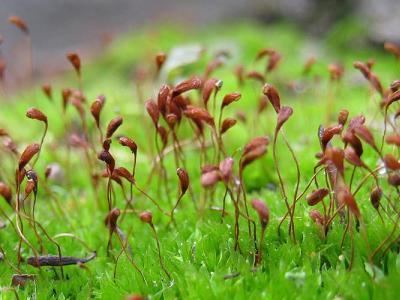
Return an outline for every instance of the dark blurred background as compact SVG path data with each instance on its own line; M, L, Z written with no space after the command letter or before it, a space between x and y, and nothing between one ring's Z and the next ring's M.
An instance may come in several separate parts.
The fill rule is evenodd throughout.
M183 24L187 26L207 26L214 23L229 22L247 19L267 23L285 20L296 24L307 33L321 37L340 20L352 18L360 20L365 28L365 36L372 44L384 41L400 41L400 19L396 16L400 9L400 0L269 0L265 1L259 0L151 0L140 1L136 0L0 0L0 33L4 39L2 50L4 57L15 56L20 50L21 34L6 21L10 15L20 15L30 26L33 42L33 54L36 69L46 64L49 73L58 69L57 62L70 50L78 50L82 53L94 53L118 34L138 29L142 27L165 22Z

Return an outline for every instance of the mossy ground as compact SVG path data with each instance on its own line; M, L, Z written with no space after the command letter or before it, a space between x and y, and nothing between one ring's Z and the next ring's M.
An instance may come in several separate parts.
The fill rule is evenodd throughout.
M104 225L106 197L104 181L99 191L103 209L97 209L82 151L76 150L71 157L71 168L65 176L72 182L50 186L69 217L67 221L52 212L53 201L43 189L39 188L37 218L51 235L70 232L81 238L98 253L98 258L87 264L88 270L73 266L65 268L66 280L59 280L52 268L38 270L22 264L22 272L38 274L35 282L17 291L21 298L54 299L81 299L85 298L120 299L128 294L137 293L156 299L347 299L397 299L396 287L400 279L400 256L391 251L376 269L377 276L373 279L366 263L369 251L361 233L355 232L355 257L353 270L347 270L350 253L350 240L346 239L344 249L340 249L343 226L337 221L325 241L308 216L308 206L301 200L296 213L297 245L287 240L286 222L280 238L277 233L277 224L286 210L277 187L277 179L271 153L247 168L244 176L249 198L258 197L267 203L271 212L271 221L266 232L264 259L257 271L252 272L252 257L247 254L253 245L248 237L246 222L241 222L240 243L244 254L233 251L233 204L228 200L228 215L222 223L218 212L207 209L210 203L202 203L203 193L200 188L198 152L188 149L186 155L191 184L201 209L196 211L189 195L185 196L176 214L177 227L167 227L168 220L143 196L136 194L136 205L139 210L152 209L166 267L174 279L168 280L159 265L155 241L148 226L132 215L127 215L121 228L126 232L131 230L130 241L136 262L146 275L146 285L124 255L120 259L116 279L113 279L114 262L105 252L108 233ZM301 168L301 190L311 178L319 146L317 135L318 125L331 123L341 108L349 109L351 116L364 113L370 126L382 121L377 106L378 96L371 92L366 82L352 66L354 60L376 59L374 70L381 77L385 87L396 78L400 66L393 57L378 50L366 48L354 39L359 33L351 32L349 36L339 27L319 42L307 37L289 25L263 27L245 24L192 31L167 27L144 31L116 41L104 55L90 63L83 61L84 92L90 102L99 94L105 94L107 101L102 117L103 127L115 115L122 115L125 121L118 132L134 139L139 147L139 158L136 178L139 186L145 186L154 156L154 129L139 100L132 80L133 68L141 63L152 64L155 52L168 50L181 45L195 43L214 50L229 45L234 55L225 66L212 75L224 81L221 95L238 90L242 93L242 99L227 109L224 116L233 116L238 109L244 111L248 118L246 124L238 123L224 138L229 153L233 153L255 136L273 134L276 118L271 108L256 117L257 104L262 85L250 81L239 89L233 71L234 66L242 62L248 69L263 70L263 65L254 61L255 54L263 47L273 47L282 53L283 59L278 69L266 79L279 89L283 103L293 107L294 115L285 126L285 133L297 154ZM37 107L48 115L50 130L36 168L41 177L47 164L58 161L63 166L66 160L64 128L61 112L60 87L77 85L75 77L71 74L54 81L55 102L51 103L42 94L39 88L20 93L11 101L1 104L0 125L9 131L21 147L40 140L42 124L25 118L25 112L31 106ZM356 196L364 219L371 249L375 248L393 227L383 225L369 202L369 193L372 181ZM278 146L279 163L284 173L284 180L291 197L296 178L295 167L281 140ZM18 238L10 226L0 231L0 243L10 261L15 263ZM170 79L175 80L191 74L201 74L211 54L210 50L201 60L178 70ZM1 151L0 164L0 180L12 182L15 161ZM337 60L344 64L346 74L340 83L330 85L327 64ZM59 238L65 255L83 256L87 254L80 244L68 238ZM111 151L119 164L131 168L131 155L114 141ZM146 189L167 210L171 205L155 179ZM172 199L176 197L178 186L172 155L166 160ZM310 51L315 53L318 61L307 78L302 75L303 65ZM0 286L9 286L13 272L5 263L0 262ZM296 80L306 86L301 93L291 93L285 84ZM368 149L362 158L370 165L376 166L378 157ZM217 189L213 200L215 206L222 206L223 186ZM80 123L75 110L69 106L67 116L69 121ZM144 98L152 98L157 90L145 85ZM13 293L2 290L1 299L13 299ZM240 272L240 276L225 280L224 275ZM189 137L189 128L182 128L179 135ZM121 196L117 191L117 206L123 207ZM49 253L55 253L55 248L46 241ZM115 255L121 249L114 239ZM32 253L24 246L23 257ZM0 203L3 209L11 213L6 204ZM27 235L34 241L33 232ZM361 170L355 178L362 178Z

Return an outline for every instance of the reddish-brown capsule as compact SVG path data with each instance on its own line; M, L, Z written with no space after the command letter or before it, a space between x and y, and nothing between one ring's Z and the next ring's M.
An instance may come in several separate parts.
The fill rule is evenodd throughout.
M17 16L10 16L8 19L9 22L14 25L24 33L27 34L29 34L29 29L26 23L21 17Z
M363 75L364 77L368 79L370 75L371 71L370 70L366 64L360 61L357 61L353 63L354 68L358 69Z
M145 297L144 297L138 294L131 294L133 295L129 295L125 297L125 300L144 300L147 298Z
M95 99L90 107L91 113L94 119L95 119L96 125L98 128L100 125L100 116L103 106L104 106L105 98L105 97L101 95Z
M71 95L72 93L72 91L70 89L66 88L62 90L62 103L63 111L65 112L68 103Z
M278 113L278 116L276 128L276 132L278 132L285 122L290 118L293 113L293 109L290 107L286 106L282 106Z
M208 188L213 186L221 179L220 177L220 173L217 171L210 171L212 172L208 172L201 175L201 184L204 188Z
M166 114L167 110L167 104L171 89L169 86L164 84L160 87L157 98L157 105L159 110L163 116Z
M398 147L400 147L400 135L396 134L391 134L393 135L388 135L386 138L386 142L387 144L396 145Z
M50 101L54 101L53 100L52 88L50 84L45 84L43 85L42 86L42 90L43 92Z
M360 116L356 116L350 119L348 127L349 130L353 130L358 127L363 125L365 122L365 117L362 115L358 115Z
M253 71L249 71L246 75L246 78L251 79L257 81L262 84L264 84L265 80L265 76L259 72L254 70Z
M122 125L123 121L123 118L119 116L120 117L116 117L110 121L107 127L106 136L106 138L111 138L112 136L118 128Z
M74 89L75 90L71 90L71 97L74 98L78 101L83 103L86 102L86 97L83 93L82 91Z
M202 90L202 97L204 105L207 107L208 102L213 91L217 89L217 85L218 80L214 78L209 78L211 79L208 79L204 82Z
M164 64L167 58L167 55L163 52L161 52L157 54L155 58L155 59L157 70L158 73Z
M121 177L118 176L115 171L114 171L111 176L111 180L115 181L116 183L122 187L123 184L122 183ZM105 170L106 173L101 175L105 178L109 177L108 172Z
M241 97L241 94L237 92L233 92L235 93L231 93L224 96L221 106L221 108L223 108L229 105L233 102L234 102L238 101Z
M178 111L186 109L187 106L190 105L190 98L182 95L174 96L172 100L168 102L169 109L169 113L170 112L177 114L178 114ZM174 106L175 106L175 108L171 107Z
M344 172L344 152L342 149L333 147L330 147L326 149L324 153L324 158L328 159L329 161L333 163L333 164L341 175L343 176Z
M275 50L266 48L267 49L262 49L262 50L258 52L256 59L257 60L261 59L262 57L267 56L269 57L266 69L267 72L271 72L272 71L276 68L278 64L281 59L281 55Z
M267 147L266 145L262 145L255 148L244 155L242 155L240 162L240 169L243 170L246 166L254 161L259 158L263 156L267 151Z
M40 145L35 143L27 146L21 155L19 161L19 171L20 171L29 163L33 156L37 154L38 153L40 149Z
M158 126L157 128L157 132L161 139L163 147L165 147L167 145L168 141L168 133L165 127L161 126Z
M0 137L6 137L10 135L8 133L4 128L0 128Z
M11 204L12 196L12 192L10 187L3 182L0 182L0 195L6 200L8 204Z
M387 107L392 104L392 103L397 101L400 100L400 90L398 90L390 94L388 98L385 102L386 107Z
M349 112L348 110L344 109L343 109L339 112L338 117L338 124L339 124L343 126L346 124L348 118Z
M330 74L330 79L333 81L339 81L343 76L344 72L344 68L341 64L335 63L333 63L328 65L328 70Z
M264 226L264 228L268 225L270 216L269 210L267 206L264 202L264 201L257 199L253 199L251 203L252 203L252 206L256 211L259 216L260 221L263 228Z
M109 151L111 146L112 140L110 139L106 139L103 141L102 148L103 146L103 150L108 151Z
M375 60L371 58L367 60L366 63L367 66L371 71L372 69L375 64Z
M266 136L260 136L262 137L257 137L252 139L244 148L240 161L240 170L242 170L249 164L255 160L259 158L265 154L267 150L267 146L269 143L269 138Z
M377 186L376 187L375 186L371 192L370 196L370 200L373 207L377 210L378 210L380 205L380 201L382 197L383 193L381 188Z
M246 155L253 150L261 146L267 146L270 142L268 136L259 136L261 137L256 137L254 138L248 143L244 147L242 156Z
M178 117L174 113L170 113L166 115L166 120L168 124L168 125L170 128L174 128L175 125L178 121Z
M198 77L196 76L189 79L182 82L181 82L175 86L172 92L172 96L175 97L181 94L190 90L199 89L200 89L202 85L202 80Z
M104 221L106 226L112 231L116 230L117 226L117 222L118 218L120 215L120 209L116 208L114 208L108 213Z
M112 155L107 151L103 150L103 151L99 153L98 158L100 160L106 163L108 167L111 172L111 174L114 170L115 166L115 161Z
M357 154L353 147L351 146L347 146L344 151L344 156L346 160L350 163L355 166L361 167L365 166L361 159Z
M395 56L398 59L400 59L400 46L394 43L389 42L385 42L384 45L384 49Z
M317 224L318 225L324 225L325 221L325 219L321 213L317 210L314 209L309 212L309 215L313 222Z
M218 170L219 169L217 165L208 164L201 167L201 174L204 174L210 172L214 170Z
M207 110L198 107L190 106L184 112L185 116L189 117L188 118L204 122L208 124L213 127L215 126L214 119Z
M238 120L245 124L247 123L247 117L245 112L243 111L237 111L235 115Z
M219 58L216 58L208 63L205 70L203 78L209 78L212 73L217 69L224 65L223 61Z
M222 178L227 184L232 176L234 160L233 159L232 157L228 157L219 163L219 170Z
M363 154L363 147L360 139L355 135L353 131L348 130L342 135L342 139L346 146L348 145L349 143L359 157Z
M388 175L388 183L393 186L396 187L400 186L400 174L396 173L392 173Z
M38 183L38 178L37 173L33 170L28 170L25 175L28 180L28 182L31 181L34 183L34 191L35 195L37 193Z
M69 144L73 147L79 148L83 148L84 149L88 147L88 145L87 141L78 135L76 134L71 134L69 138Z
M16 175L15 177L17 182L19 183L17 184L21 184L23 181L25 177L26 173L26 171L24 167L23 169L19 171L20 170L17 170L15 175Z
M47 180L49 178L53 171L53 166L49 165L48 165L45 170L45 179Z
M322 148L323 149L325 149L328 144L334 136L335 135L339 135L342 131L343 127L342 125L338 125L332 126L325 128L321 125L319 129L319 137Z
M234 73L237 79L239 86L243 85L244 81L244 69L243 65L240 65L235 68Z
M35 280L35 275L27 274L13 274L11 284L14 287L19 287L23 288L30 280Z
M268 98L264 95L262 95L259 99L257 109L257 113L260 114L267 108L268 102Z
M123 146L128 147L131 151L132 153L136 155L137 153L137 144L131 139L127 137L123 136L119 138L119 143Z
M259 50L256 56L256 61L257 61L267 56L273 55L272 54L276 51L270 48L264 48L260 50Z
M220 131L221 136L223 134L231 128L237 123L237 120L232 118L226 118L222 123Z
M114 174L121 177L125 179L129 182L133 184L135 184L135 180L133 176L126 168L122 167L117 167L119 168L115 168L113 174Z
M315 190L310 194L306 197L307 202L309 206L313 206L317 204L323 200L329 193L329 190L325 188L320 188L316 190Z
M71 103L75 108L79 114L80 118L83 119L85 115L85 109L81 100L80 99L73 96L70 101Z
M271 103L274 108L275 112L278 114L281 108L281 105L279 93L277 91L271 84L267 83L263 86L263 93L268 99Z
M77 73L79 75L81 72L81 62L80 58L78 54L73 52L70 52L69 54L68 52L66 56L69 61Z
M382 96L384 95L384 91L381 83L379 80L379 79L370 69L367 64L364 63L359 61L357 61L353 63L354 68L358 69L363 75L370 83L376 91L378 91Z
M46 125L48 122L47 116L44 113L39 110L35 108L31 108L27 110L26 115L28 118L33 119L44 122Z
M391 154L386 154L383 158L384 164L385 162L385 167L391 170L393 170L395 171L400 169L400 162Z
M218 168L214 166L204 166L202 170L201 180L201 184L204 188L208 188L214 186L217 182L221 180L221 176L220 172Z
M145 211L141 213L140 214L139 216L141 221L145 223L152 224L152 217L153 217L151 212L149 211Z
M276 69L281 59L281 55L277 52L275 50L270 56L268 62L266 70L268 73L274 71L272 70Z
M182 196L186 192L189 186L190 182L189 176L186 170L182 169L183 168L178 168L177 171L177 175L179 179L181 192Z
M147 102L146 100L145 107L146 109L153 122L155 127L159 126L158 125L159 117L159 110L157 105L154 101L150 100L148 100Z
M35 184L34 181L30 180L29 179L26 183L25 190L25 197L27 198L35 188Z
M3 139L3 143L4 147L13 153L17 155L19 155L19 153L17 149L17 146L13 140L9 136L5 136Z
M340 205L345 204L354 215L358 218L360 218L360 211L354 197L347 186L343 184L336 189L336 196Z
M398 91L400 88L400 80L396 80L392 82L390 86L391 91L394 92Z

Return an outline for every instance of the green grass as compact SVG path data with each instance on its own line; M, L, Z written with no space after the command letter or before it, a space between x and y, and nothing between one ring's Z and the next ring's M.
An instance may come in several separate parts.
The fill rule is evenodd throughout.
M251 242L248 237L246 223L242 221L240 239L243 254L233 251L233 206L228 197L228 215L222 225L219 213L208 209L196 211L189 195L185 196L176 214L177 227L167 227L168 220L143 196L136 194L136 207L140 210L150 209L153 213L165 263L174 280L169 281L159 266L156 244L149 227L133 215L127 215L122 225L123 232L131 231L130 240L136 262L145 275L146 285L124 255L120 259L116 279L113 279L114 261L105 255L108 232L104 224L106 199L104 179L100 182L99 192L103 207L97 209L83 154L77 149L71 157L71 170L64 170L71 183L50 184L51 189L68 214L68 221L53 212L54 200L41 188L45 166L55 161L64 166L66 161L64 123L60 117L61 105L59 89L78 85L72 73L53 81L56 102L51 103L43 96L39 88L21 92L0 109L0 128L7 128L23 150L25 145L40 140L43 125L24 117L28 107L37 107L48 115L50 131L36 168L40 178L36 218L52 236L65 232L72 232L97 251L98 257L87 265L87 270L74 266L65 267L66 279L60 280L51 268L35 269L22 263L22 273L37 274L36 281L17 291L21 298L54 299L81 299L85 298L122 299L129 294L136 293L159 299L397 299L396 286L400 279L400 255L390 252L376 269L376 277L372 278L370 268L366 263L369 252L360 233L355 232L355 258L353 270L347 270L350 253L350 240L346 239L344 249L339 249L343 226L336 221L326 240L321 239L319 232L308 216L309 209L303 199L296 212L297 245L287 240L286 222L281 238L277 234L277 224L286 210L279 192L267 187L278 185L271 152L247 168L244 176L249 199L257 197L267 202L271 212L271 221L266 232L264 259L257 271L252 272ZM283 103L293 107L295 113L285 126L285 132L298 156L302 172L301 191L311 177L319 147L317 132L319 124L331 124L341 108L349 109L351 116L364 113L370 126L381 120L377 110L378 95L372 94L366 82L352 66L354 60L377 59L374 69L386 87L396 78L400 65L389 55L374 49L359 48L346 38L343 29L337 28L321 42L308 38L289 25L263 27L253 24L241 24L194 31L167 27L145 30L117 40L105 54L92 62L83 61L84 91L90 103L100 93L108 98L102 116L103 127L115 115L123 115L124 123L118 132L134 139L139 147L139 158L136 178L139 186L145 186L154 153L152 124L139 100L132 79L135 67L152 65L154 55L159 51L167 52L177 46L196 43L210 50L197 62L174 71L167 80L173 83L192 74L201 74L213 52L227 44L234 54L225 67L215 72L214 77L223 79L224 85L220 95L238 90L242 93L242 99L228 108L223 116L233 116L238 109L247 112L248 124L238 123L224 138L229 154L239 150L253 137L266 134L272 136L276 118L271 106L258 119L254 117L262 86L258 83L248 82L239 90L232 69L241 62L249 69L262 70L263 64L253 62L256 54L262 47L273 47L282 53L283 59L278 69L266 79L278 87ZM365 188L356 196L366 224L370 246L373 250L393 227L382 225L369 202L369 192L373 182L368 182ZM287 189L292 197L296 175L294 166L283 142L278 140L278 155ZM187 162L192 186L200 204L205 195L200 186L198 156L197 151L187 150ZM0 231L0 245L5 249L7 258L15 265L18 238L9 226ZM4 150L0 154L0 180L11 183L16 162ZM329 85L327 63L340 60L345 66L346 74L341 83L334 86ZM65 255L84 256L88 254L77 241L62 237L59 241ZM131 155L114 140L111 150L118 164L131 168ZM146 190L168 211L172 206L158 186L156 179ZM172 199L176 197L178 186L172 155L166 160ZM300 76L309 50L314 51L318 61L308 79ZM9 287L13 270L0 261L0 286ZM309 87L301 94L290 93L285 84L294 80L301 80ZM367 148L363 160L375 167L378 158ZM219 185L213 200L215 206L222 206L223 187ZM78 116L73 107L68 107L67 119L79 125ZM145 99L153 97L158 87L152 87L147 84L143 89ZM2 290L0 299L13 299L13 292ZM45 245L49 253L56 254L56 248L46 240ZM123 208L124 202L117 188L117 206ZM350 46L344 50L341 43L334 43L340 36ZM179 134L187 138L191 132L184 125ZM224 281L224 275L240 272L239 276ZM22 254L25 258L33 253L25 246ZM114 256L121 249L114 239ZM11 215L11 211L4 202L0 206ZM33 232L28 230L27 236L34 242ZM91 115L87 115L92 130ZM328 107L329 97L334 103Z

